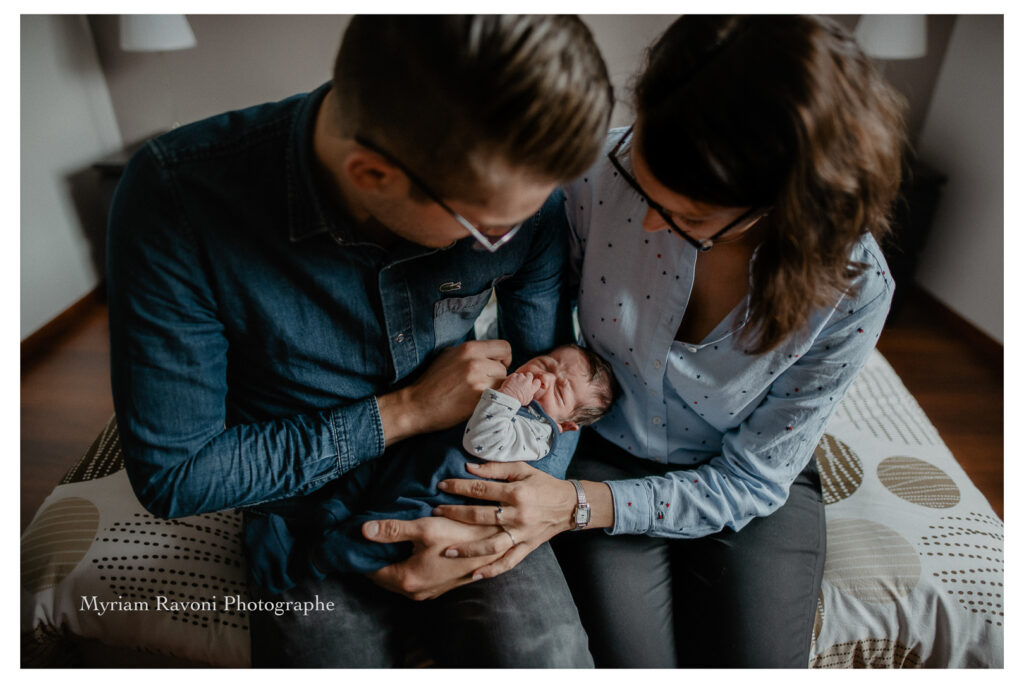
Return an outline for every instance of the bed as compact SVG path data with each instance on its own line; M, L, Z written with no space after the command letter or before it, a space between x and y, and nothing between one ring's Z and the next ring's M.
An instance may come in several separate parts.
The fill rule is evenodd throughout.
M808 656L809 668L1003 667L1003 523L957 463L930 422L883 357L876 350L842 402L815 452L825 496L828 542L826 564ZM89 450L46 499L21 538L21 629L23 666L167 666L248 667L250 660L240 513L224 512L174 520L155 519L136 502L123 468L115 420L111 420Z

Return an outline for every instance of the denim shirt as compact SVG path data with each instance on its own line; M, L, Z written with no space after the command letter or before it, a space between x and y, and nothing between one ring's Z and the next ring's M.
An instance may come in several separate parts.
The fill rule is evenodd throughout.
M498 300L500 336L510 341L517 364L566 340L571 334L562 274L567 252L563 220L544 220L545 215L562 212L557 194L496 254L481 250L470 237L438 250L400 240L386 249L362 237L349 218L335 206L313 170L312 137L316 115L329 84L312 93L216 116L178 129L148 142L129 162L115 196L109 225L108 266L113 395L128 476L142 504L159 516L173 517L259 504L306 494L384 452L386 443L375 397L411 383L440 349L471 338L473 323L495 289Z
M566 189L566 208L572 242L571 260L579 276L579 322L583 342L609 361L624 393L594 428L601 436L636 457L675 467L667 475L608 482L613 495L615 522L609 532L681 538L701 537L728 528L739 531L755 517L770 515L787 500L791 483L809 461L833 411L874 347L889 309L894 286L879 246L867 235L854 247L850 260L867 265L848 292L835 296L833 304L814 312L806 326L765 354L747 354L739 334L748 323L748 298L743 301L703 339L685 343L674 339L689 301L698 255L696 249L667 229L648 234L641 226L648 207L603 154L585 175ZM620 130L610 133L606 153L624 133Z

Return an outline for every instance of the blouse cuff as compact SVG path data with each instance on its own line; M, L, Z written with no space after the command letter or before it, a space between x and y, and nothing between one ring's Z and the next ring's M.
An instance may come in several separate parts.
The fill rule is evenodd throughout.
M613 526L605 532L613 535L622 534L644 534L652 527L653 493L649 484L641 478L631 480L605 481L612 493L615 518Z

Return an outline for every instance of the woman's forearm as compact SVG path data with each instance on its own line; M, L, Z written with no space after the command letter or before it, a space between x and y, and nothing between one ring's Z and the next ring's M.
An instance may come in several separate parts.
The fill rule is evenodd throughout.
M587 501L590 506L591 516L587 529L611 528L614 524L614 507L612 493L610 487L603 482L587 481L580 481L584 491Z

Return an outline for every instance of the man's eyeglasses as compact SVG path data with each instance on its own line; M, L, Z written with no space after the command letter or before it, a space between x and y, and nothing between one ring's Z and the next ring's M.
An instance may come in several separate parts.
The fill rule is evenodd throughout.
M646 194L632 174L626 170L619 159L619 155L626 141L632 137L633 127L631 125L608 155L609 159L618 172L632 187L652 209L656 211L665 222L672 229L680 236L700 251L709 251L714 245L715 241L734 228L742 224L758 211L758 207L753 207L725 226L710 237L698 240L693 237L679 227L664 208L653 200ZM764 211L754 222L755 223L766 215L768 211Z
M425 195L440 206L470 233L484 249L490 252L495 252L514 237L521 227L522 223L517 224L503 234L495 238L487 236L471 222L450 207L406 166L391 154L362 136L356 135L354 139L360 145L376 153L401 170L416 187Z

